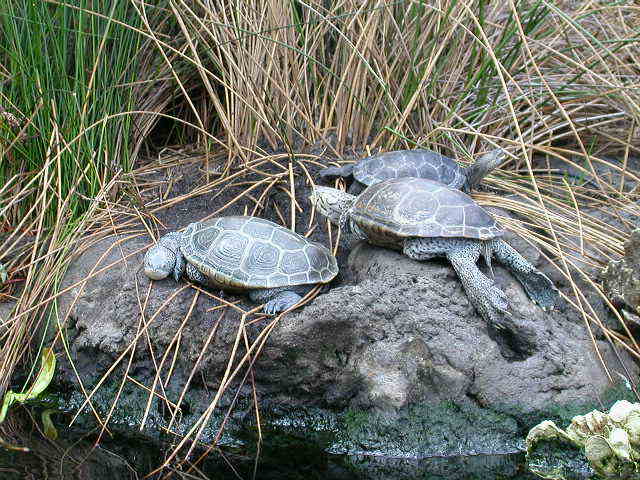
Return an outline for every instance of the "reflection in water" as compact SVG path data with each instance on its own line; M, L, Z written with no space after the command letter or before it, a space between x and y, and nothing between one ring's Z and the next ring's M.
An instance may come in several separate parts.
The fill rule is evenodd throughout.
M163 472L162 478L214 480L235 478L268 480L299 479L303 480L400 479L459 480L473 479L532 480L536 477L525 472L523 454L436 457L420 459L392 458L380 455L339 455L328 453L320 447L303 443L298 440L296 444L281 440L262 444L257 462L255 449L236 448L213 452L197 466L186 463L176 470ZM99 448L94 448L92 440L94 436L74 436L60 428L61 435L66 437L53 442L47 440L25 420L19 427L13 415L10 431L4 433L6 439L18 445L29 446L29 453L0 451L0 480L42 479L63 480L139 480L162 463L166 452L157 444L104 437Z
M29 448L29 452L8 451L0 448L0 479L5 480L43 479L52 480L132 480L141 478L134 467L122 455L103 447L95 448L92 442L80 438L74 439L65 438L54 441L47 440L38 430L25 428L26 422L18 426L15 415L1 434L12 444Z

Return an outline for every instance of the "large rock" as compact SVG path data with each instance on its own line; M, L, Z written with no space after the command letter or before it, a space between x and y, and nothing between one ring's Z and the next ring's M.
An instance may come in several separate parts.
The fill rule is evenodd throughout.
M583 399L604 390L608 383L587 332L578 316L561 304L552 314L547 314L530 302L519 283L501 267L495 269L497 281L509 298L512 312L511 327L505 331L490 329L474 310L451 267L443 262L415 262L395 252L360 244L349 257L359 284L329 292L299 314L283 320L283 330L302 316L308 326L290 337L299 338L298 343L308 345L312 338L321 338L319 345L335 345L337 351L345 350L351 368L363 379L364 387L358 392L357 399L364 405L391 405L397 407L413 402L456 399L466 396L485 406L506 409L510 406L532 410L556 402L560 403ZM602 342L599 347L608 365L615 366L616 362L609 347ZM340 332L349 332L350 340L339 339ZM328 321L334 328L324 328Z
M496 453L516 450L524 416L553 407L596 401L610 385L581 317L561 303L550 315L531 303L517 281L499 266L495 267L496 280L509 297L512 313L507 330L494 330L475 312L451 266L443 261L415 262L395 252L359 243L351 252L348 262L355 284L335 285L303 308L279 319L252 366L256 392L265 410L295 415L312 410L322 416L322 428L341 433L340 451L396 450L411 458L452 451ZM170 279L151 283L140 268L148 238L107 238L86 250L68 270L62 287L74 287L59 299L61 317L69 313L66 328L68 347L76 371L61 357L62 376L75 389L76 374L90 387L120 358L121 366L113 370L100 391L116 392L130 358L127 348L135 342L135 352L128 371L133 380L176 402L185 384L190 380L183 420L189 423L207 407L227 368L229 356L238 337L241 313L231 307L223 314L216 299ZM247 316L234 364L246 353L245 344L255 341L271 320ZM234 401L251 413L254 389L248 386L230 388L218 405L227 407ZM119 403L144 409L148 391L130 387ZM624 372L609 344L599 341L597 347L611 372ZM271 424L301 430L317 428L307 419ZM457 421L466 425L465 433L452 424L451 402L462 406ZM623 350L618 353L631 376L639 371ZM238 307L252 308L244 298L211 292L228 301L240 300ZM151 414L158 413L156 427L166 420L156 398ZM439 443L424 438L437 430ZM236 379L245 377L242 369Z

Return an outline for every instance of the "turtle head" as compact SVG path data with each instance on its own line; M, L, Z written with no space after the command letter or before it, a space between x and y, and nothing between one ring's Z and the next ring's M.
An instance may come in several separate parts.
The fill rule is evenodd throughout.
M466 169L467 171L467 179L463 189L466 191L476 188L485 176L499 166L504 160L506 155L503 149L498 148L482 156Z
M356 197L341 190L329 187L315 186L313 191L309 198L310 201L320 213L326 217L335 225L340 225L341 221L341 216L344 220L344 215L354 203Z
M152 247L146 252L144 260L144 272L147 277L153 280L160 280L165 278L175 272L178 262L179 251L176 234L172 233L162 237L156 245Z

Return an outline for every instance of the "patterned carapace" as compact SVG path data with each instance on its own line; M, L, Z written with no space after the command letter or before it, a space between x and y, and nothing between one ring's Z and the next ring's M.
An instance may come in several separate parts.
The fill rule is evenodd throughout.
M336 259L327 248L275 223L261 218L245 216L218 217L209 221L190 224L183 233L186 240L181 250L187 261L205 276L211 286L217 286L224 289L246 289L269 288L320 283L327 283L338 274Z
M504 231L494 218L466 194L435 181L421 178L399 178L385 181L368 187L356 200L349 213L351 221L355 223L373 239L381 234L387 244L390 237L401 239L409 237L458 237L482 240L487 240L502 236Z

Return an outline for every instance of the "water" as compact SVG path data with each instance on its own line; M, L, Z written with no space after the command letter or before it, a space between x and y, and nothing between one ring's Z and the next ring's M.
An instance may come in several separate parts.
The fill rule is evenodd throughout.
M532 480L538 478L526 472L523 454L459 456L416 459L387 457L382 455L348 455L332 454L315 446L302 443L284 448L280 442L262 444L259 450L236 448L213 451L187 476L189 464L182 465L183 475L173 475L178 479L207 479L211 480L236 478L265 480L276 479L308 480L395 479L463 480L468 479ZM93 447L93 436L61 431L62 438L53 443L47 440L25 422L16 428L20 431L6 438L12 442L30 447L29 453L1 451L0 456L0 480L42 479L61 480L132 480L141 478L160 465L166 455L166 450L158 444L121 438L106 438L99 447Z

